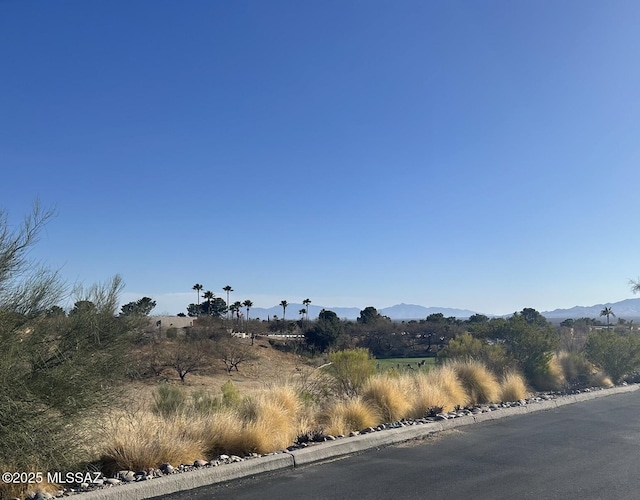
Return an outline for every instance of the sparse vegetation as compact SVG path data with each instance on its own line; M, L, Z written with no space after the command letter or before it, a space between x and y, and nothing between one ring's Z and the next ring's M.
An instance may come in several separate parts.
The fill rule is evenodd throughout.
M165 462L179 464L223 454L265 453L282 449L307 436L340 435L404 418L420 418L470 405L525 399L529 386L539 389L560 389L596 385L607 387L635 373L640 367L640 336L629 327L593 331L589 322L577 320L555 329L534 310L528 308L508 319L471 318L465 322L435 314L423 321L403 324L402 331L373 308L366 308L356 323L343 324L332 311L323 311L317 322L308 321L308 298L299 323L285 320L287 301L282 301L282 321L274 324L276 330L306 330L306 340L281 338L281 353L255 334L267 333L272 326L246 321L251 339L231 337L229 322L240 325L240 306L252 307L252 301L234 304L235 318L223 319L227 304L207 290L200 304L201 284L194 285L198 303L191 309L200 316L190 328L166 330L166 338L144 330L154 303L148 296L117 309L122 282L118 276L104 284L73 291L76 301L68 313L56 304L66 292L55 273L37 267L27 259L27 253L50 214L37 208L18 230L11 233L6 217L0 213L0 339L4 348L0 369L0 462L5 470L80 470L98 460L105 473L126 469L147 469ZM113 393L126 394L128 384L140 383L148 398L133 408L122 409L136 397L114 403ZM415 353L413 358L395 358L391 367L371 357L371 351ZM289 380L265 387L264 380L278 381L284 358L291 361ZM252 378L257 386L246 392L235 382ZM338 344L351 347L324 355L319 353ZM560 338L570 352L556 353ZM268 378L258 371L266 367L272 371ZM218 376L214 391L209 380ZM0 498L10 492L0 489Z

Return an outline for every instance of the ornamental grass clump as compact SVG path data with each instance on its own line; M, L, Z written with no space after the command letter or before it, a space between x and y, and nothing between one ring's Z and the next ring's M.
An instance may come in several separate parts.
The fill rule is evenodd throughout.
M103 472L109 475L121 470L143 470L156 467L165 462L175 464L191 463L206 456L206 447L204 441L193 428L195 424L182 415L165 418L151 412L142 410L134 413L114 413L107 421L103 431L104 440L99 453Z
M505 402L512 402L524 399L528 396L528 390L523 376L516 372L511 371L506 373L501 379L500 384L499 400Z
M362 399L376 409L381 418L386 422L393 422L406 417L410 411L412 404L409 396L411 391L410 381L408 377L391 377L384 374L380 374L370 378L364 385L362 389Z
M444 411L450 411L458 404L452 400L450 396L442 386L436 383L437 378L420 372L413 380L413 385L411 393L411 401L412 405L408 415L411 418L423 418L431 414L435 408L440 408Z
M494 375L481 362L472 360L455 361L450 364L469 395L469 403L473 405L481 404L498 401L500 396L500 386Z
M267 453L283 449L293 444L298 434L300 426L301 411L303 407L300 397L292 386L287 385L268 389L253 397L245 399L239 410L243 426L244 452Z
M322 414L320 419L324 434L337 436L342 435L346 435L353 431L358 431L369 427L373 427L381 423L381 418L376 408L359 398L354 398L345 400L336 401L329 405Z
M458 406L463 407L468 405L470 401L470 397L465 387L458 377L456 372L451 365L447 364L435 369L429 371L426 375L428 383L440 388L442 392L446 395L446 399L441 406L445 412L451 411Z

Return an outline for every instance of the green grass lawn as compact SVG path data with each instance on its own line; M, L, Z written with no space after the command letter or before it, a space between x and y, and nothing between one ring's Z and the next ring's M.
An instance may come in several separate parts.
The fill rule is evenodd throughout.
M400 371L411 370L409 369L418 370L418 369L425 370L430 369L436 365L436 357L411 357L409 358L394 358L376 359L376 365L379 371L385 371L392 368L397 369L399 365ZM420 367L417 365L424 361L424 365Z

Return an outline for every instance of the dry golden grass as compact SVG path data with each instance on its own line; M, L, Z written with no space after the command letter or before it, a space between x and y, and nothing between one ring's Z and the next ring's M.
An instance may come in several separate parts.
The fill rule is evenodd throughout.
M439 379L420 372L413 380L413 387L411 401L412 405L408 416L411 418L424 418L429 412L435 408L442 408L442 411L451 411L458 403L453 401L447 391L441 386L434 382Z
M390 377L383 374L379 374L369 379L364 385L362 389L362 399L378 410L377 412L385 422L393 422L406 417L411 410L410 391L411 386L410 381L407 377Z
M377 425L381 422L381 418L376 409L359 398L355 398L341 401L336 401L329 405L321 417L324 433L332 435L345 435L352 431L358 431L368 427L372 427Z
M243 423L237 411L230 409L225 409L209 415L204 419L198 421L197 425L191 426L196 437L198 434L204 443L207 456L212 458L221 454L242 454L247 452L243 436Z
M602 372L597 372L592 374L590 378L591 383L595 386L605 388L609 388L614 387L614 384L609 376Z
M485 365L480 362L472 360L466 360L464 361L454 361L450 365L466 389L469 396L469 402L474 405L498 401L500 396L500 385L494 375L488 369Z
M502 378L500 385L499 401L508 402L518 401L527 397L529 393L523 376L516 372L508 372Z
M35 496L38 492L47 493L53 496L63 488L59 485L47 482L46 474L45 472L43 482L36 484L20 483L16 484L0 482L0 500L16 498L30 498L30 495ZM40 471L34 469L27 471L23 469L0 464L0 472L31 472L35 473Z
M103 437L104 441L100 450L100 455L104 473L113 473L120 470L142 470L155 467L165 462L173 464L193 463L196 459L202 459L206 457L206 447L203 439L197 437L192 429L193 423L180 416L169 419L164 419L150 412L139 411L134 414L113 414L106 424Z
M458 377L456 372L451 365L445 365L429 371L426 375L429 382L442 390L447 395L447 399L443 407L443 411L451 411L457 406L467 406L470 402L470 397L466 389Z
M267 453L283 449L293 444L300 430L301 425L300 420L302 405L300 398L292 386L285 385L272 387L245 399L242 405L237 408L237 418L241 425L233 428L234 432L228 432L225 436L219 431L217 444L210 441L210 450L233 450L237 453Z

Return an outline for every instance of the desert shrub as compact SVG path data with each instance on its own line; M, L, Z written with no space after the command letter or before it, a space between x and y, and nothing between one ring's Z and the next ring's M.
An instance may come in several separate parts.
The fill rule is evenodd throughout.
M455 361L450 364L466 390L469 397L469 402L474 405L498 401L500 393L500 386L493 373L490 372L485 365L478 361L470 360L465 361Z
M496 333L503 342L508 353L514 360L518 368L536 389L545 389L544 385L553 381L556 374L549 371L554 369L549 364L558 345L558 338L550 324L536 311L532 309L524 309L522 313L516 313L506 321L502 323Z
M333 376L338 392L343 395L354 396L358 394L364 383L376 372L375 361L371 356L368 350L363 348L352 349L334 352L329 355L329 360L331 364L327 367L327 371Z
M231 380L227 380L221 387L222 395L222 401L224 405L229 407L238 405L240 403L241 399L240 393Z
M640 337L636 334L630 334L626 336L619 335L614 332L608 330L593 333L588 337L586 348L586 353L587 359L603 370L617 383L640 368Z
M502 378L500 382L499 401L508 402L518 401L526 398L528 394L528 390L524 378L521 374L511 371L513 372L507 372Z
M410 393L410 388L407 377L390 377L385 374L370 377L364 384L361 392L363 401L367 402L372 406L376 408L378 413L385 422L393 422L398 420L407 416L411 408Z
M161 384L156 390L153 397L153 412L164 417L171 417L183 413L187 405L187 399L183 391L178 387L168 384Z
M495 373L505 373L513 363L513 360L509 356L504 345L496 343L491 344L486 340L473 337L470 333L466 332L451 340L447 346L442 352L443 357L455 360L477 360L483 363L491 370Z
M553 354L549 359L544 370L534 373L531 379L531 383L536 389L541 390L557 391L566 388L567 382L565 378L562 366L557 356Z
M175 339L177 338L178 330L176 327L169 327L168 329L167 327L165 334L167 339Z
M591 384L592 376L596 370L592 363L588 361L583 353L561 351L557 356L559 362L565 379L567 384L572 387L583 387Z
M372 427L377 425L381 422L381 418L376 409L366 402L359 398L335 401L327 407L321 416L320 420L325 434L334 435L345 435L352 431L358 431L368 427Z
M203 415L207 415L218 411L223 403L218 398L203 390L196 390L191 395L191 401L190 403L191 407L196 414Z

